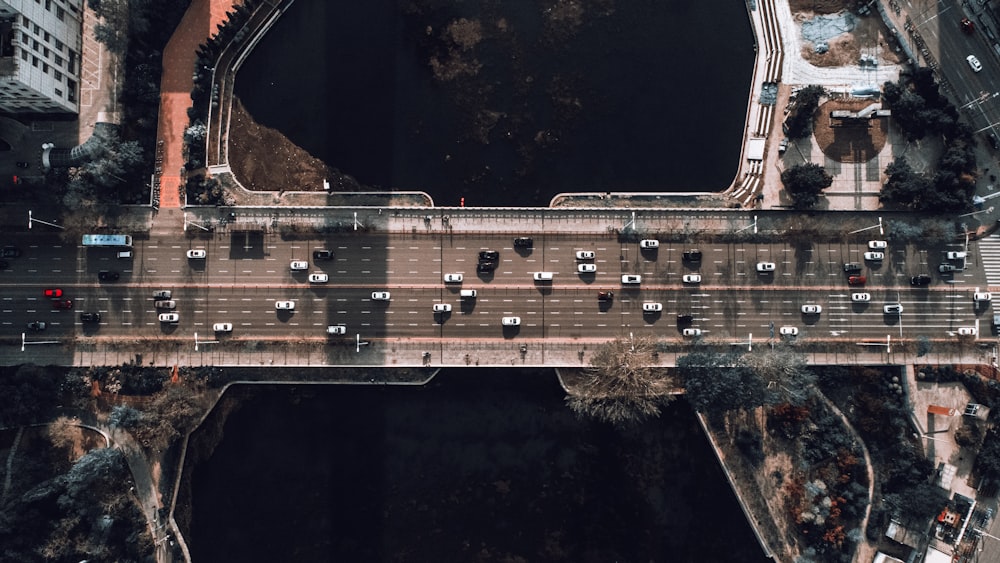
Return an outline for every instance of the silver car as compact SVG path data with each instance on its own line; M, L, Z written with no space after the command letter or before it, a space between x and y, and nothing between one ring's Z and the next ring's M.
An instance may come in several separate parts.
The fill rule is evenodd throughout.
M171 310L176 308L176 300L158 300L154 302L154 307L158 309L166 309Z

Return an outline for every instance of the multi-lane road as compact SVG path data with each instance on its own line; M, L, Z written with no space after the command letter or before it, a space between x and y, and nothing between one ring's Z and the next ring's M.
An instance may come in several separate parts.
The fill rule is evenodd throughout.
M430 234L345 234L322 241L289 241L260 234L221 234L175 241L136 240L134 260L116 259L114 249L82 248L35 236L13 241L25 254L9 261L0 308L2 329L12 336L25 331L27 323L41 320L49 325L43 335L61 338L105 336L140 337L211 335L214 323L233 323L233 332L219 338L242 339L326 338L326 326L345 325L348 338L533 339L601 338L630 333L681 340L677 315L692 315L691 327L702 329L704 338L734 341L791 326L799 328L798 340L906 338L955 336L960 327L978 327L981 336L989 335L990 306L974 308L971 294L980 285L985 292L985 279L975 251L964 261L946 261L945 251L964 250L962 243L931 248L890 247L882 262L866 262L867 238L838 243L764 244L747 243L675 244L664 241L658 250L640 250L636 241L620 242L614 235L535 235L533 250L514 249L509 236ZM159 322L152 294L161 289L172 290L180 321L175 324ZM491 275L476 272L478 251L487 249L500 251L498 267ZM860 262L868 279L864 287L848 287L843 263ZM72 311L55 309L42 290L59 288L75 303ZM594 250L596 274L577 273L576 250ZM911 288L910 276L924 273L934 279L928 288ZM681 252L695 247L704 253L701 262L684 262ZM336 252L333 261L313 260L312 252L323 247ZM118 270L122 278L115 282L99 282L99 270ZM640 274L643 282L637 287L622 286L621 274ZM939 274L936 267L944 261L965 268L953 274ZM80 322L80 312L101 312L100 324ZM775 272L761 275L754 268L759 261L775 262ZM807 303L823 306L820 315L803 315L799 308ZM294 300L294 312L275 311L275 301ZM535 282L531 275L538 271L554 272L552 282ZM883 304L902 303L903 314L883 314ZM501 327L503 316L520 316L521 327ZM207 250L206 259L188 259L184 253L193 248ZM308 283L309 273L328 273L329 283ZM851 293L869 292L871 303L851 303ZM642 312L643 302L662 303L661 313ZM445 273L462 273L463 283L443 283ZM701 274L701 284L683 284L683 274ZM292 260L308 261L308 271L290 271ZM372 291L389 291L390 301L373 301ZM452 304L451 313L433 313L435 303ZM476 299L460 298L460 289L477 289ZM614 291L612 302L599 302L599 291Z

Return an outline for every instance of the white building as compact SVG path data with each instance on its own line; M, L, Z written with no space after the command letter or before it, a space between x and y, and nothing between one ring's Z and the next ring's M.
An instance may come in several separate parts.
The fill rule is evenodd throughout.
M84 0L0 0L0 111L15 113L37 112L42 113L78 113L81 69L82 31Z

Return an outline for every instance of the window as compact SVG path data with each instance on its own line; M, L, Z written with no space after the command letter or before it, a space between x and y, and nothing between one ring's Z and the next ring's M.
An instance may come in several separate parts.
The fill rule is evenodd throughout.
M51 10L51 0L45 0L45 9L47 10Z
M33 23L32 25L33 31L35 35L40 35L41 31L40 32L40 28L37 23Z
M53 74L54 78L57 82L61 82L63 76L61 72L57 70L54 70Z
M54 64L61 67L63 63L63 59L60 55L55 55L54 58Z
M57 51L62 52L64 45L59 39L55 39L55 47Z
M36 51L40 50L39 49L39 44L37 40L32 40L32 49Z
M42 71L47 74L49 70L49 66L47 63L43 63L42 66Z
M62 7L57 7L56 10L56 16L60 21L64 21L65 12Z
M48 42L49 40L50 42L50 35L47 31L45 32L44 33L44 41Z
M43 47L43 56L46 58L48 58L50 53L49 49L47 47Z
M57 96L63 96L63 91L57 88L53 90Z
M33 56L32 57L32 65L37 68L39 65L39 60L37 57Z
M31 23L27 16L22 15L22 21L26 29L29 28Z
M71 102L76 102L76 82L72 80L67 80L67 89L68 87L67 95L67 99Z
M67 71L70 73L75 73L75 69L76 67L75 63L76 55L72 50L68 50L69 52L67 59Z
M28 54L26 50L22 49L21 50L21 56L22 60L27 61L28 61Z

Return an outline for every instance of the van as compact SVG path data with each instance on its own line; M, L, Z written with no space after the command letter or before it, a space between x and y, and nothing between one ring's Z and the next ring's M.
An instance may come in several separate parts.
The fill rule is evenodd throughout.
M127 251L119 251L117 254L117 258L122 259L132 259L133 257L133 251L129 250Z
M477 290L473 289L464 289L460 291L460 298L477 298Z

